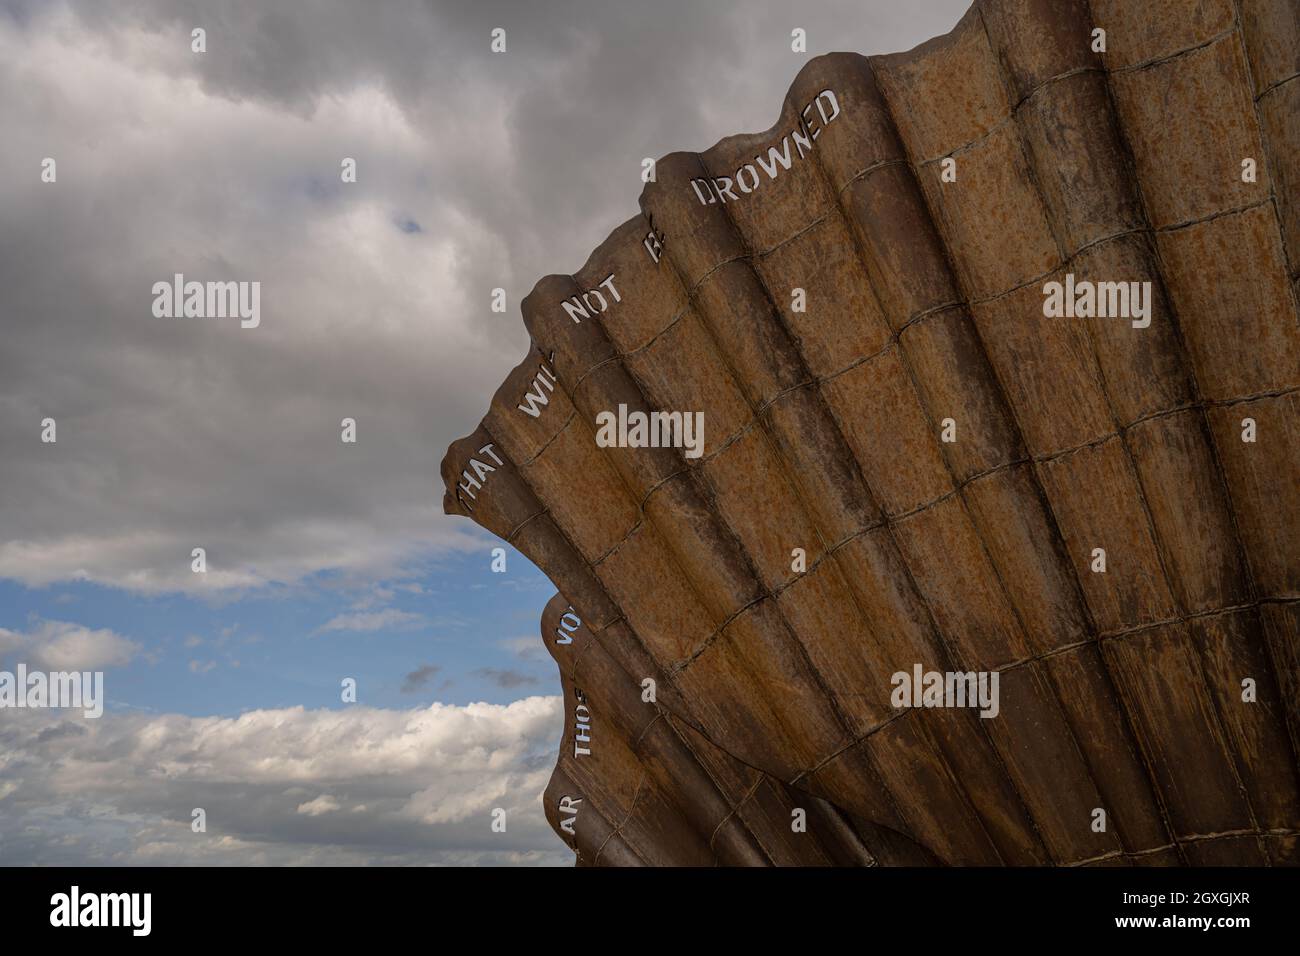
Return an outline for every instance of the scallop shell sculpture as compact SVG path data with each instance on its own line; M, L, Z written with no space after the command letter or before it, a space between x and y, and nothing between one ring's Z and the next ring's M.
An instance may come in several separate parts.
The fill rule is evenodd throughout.
M575 275L544 277L521 306L534 347L496 392L480 428L451 446L442 464L446 511L468 516L530 557L557 585L541 633L561 672L567 722L544 810L580 864L1284 865L1300 863L1300 490L1300 6L1293 0L979 0L952 32L900 55L822 55L800 70L772 129L662 158L633 218L615 230ZM895 697L932 674L996 676L996 707ZM630 424L655 411L663 440L648 448Z

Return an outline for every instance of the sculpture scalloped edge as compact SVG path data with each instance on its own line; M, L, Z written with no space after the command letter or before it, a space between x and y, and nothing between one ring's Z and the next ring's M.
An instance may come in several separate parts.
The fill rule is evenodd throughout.
M659 160L634 217L615 230L575 275L542 278L521 306L533 347L497 390L477 431L451 445L442 464L446 512L468 516L530 557L561 591L543 613L542 637L561 670L567 722L544 810L580 864L736 864L1280 865L1300 862L1300 491L1300 200L1300 7L1288 0L1129 3L1116 0L983 0L949 33L900 55L821 55L798 72L772 128ZM940 693L899 700L934 675L997 675L995 715ZM637 415L703 413L696 449L665 425L661 447L635 447Z

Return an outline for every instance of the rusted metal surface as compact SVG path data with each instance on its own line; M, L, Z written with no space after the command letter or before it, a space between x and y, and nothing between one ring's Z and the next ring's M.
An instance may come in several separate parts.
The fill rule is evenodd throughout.
M575 275L543 278L522 305L534 347L496 393L479 431L453 444L442 464L447 512L467 515L527 554L558 586L541 630L562 672L568 721L545 812L582 864L1294 864L1299 861L1300 611L1300 193L1300 7L1292 1L982 0L951 32L902 55L823 55L799 71L773 128L660 159L636 216L615 230ZM891 675L922 671L999 673L999 712L896 706ZM600 446L596 422L617 410L704 412L703 448ZM1045 316L1046 284L1149 282L1149 318Z

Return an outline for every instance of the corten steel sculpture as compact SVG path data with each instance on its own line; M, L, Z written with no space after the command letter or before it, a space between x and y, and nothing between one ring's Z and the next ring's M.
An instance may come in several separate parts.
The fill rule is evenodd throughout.
M1300 861L1300 635L1300 288L1300 6L1293 0L981 0L951 32L902 55L817 57L801 70L772 129L660 160L635 217L614 231L576 275L543 278L522 305L534 348L498 390L478 431L452 445L442 465L446 511L466 515L523 551L558 585L541 632L562 673L567 726L544 807L581 864L1294 864ZM895 706L896 674L997 673L997 715L966 706ZM605 446L602 414L703 411L703 448Z

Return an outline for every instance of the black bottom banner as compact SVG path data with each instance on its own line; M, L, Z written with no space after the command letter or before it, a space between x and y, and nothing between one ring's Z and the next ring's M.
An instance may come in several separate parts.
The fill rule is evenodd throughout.
M939 943L953 934L987 942L1058 943L1099 937L1184 943L1194 938L1230 946L1256 933L1274 934L1296 930L1300 870L1290 869L869 869L865 870L323 869L59 869L5 870L0 905L8 940L77 932L84 943L93 935L129 945L150 940L182 943L290 941L295 943L367 941L438 927L459 945L546 939L557 931L604 942L667 942L688 946L706 939L811 942L851 927L856 942Z

